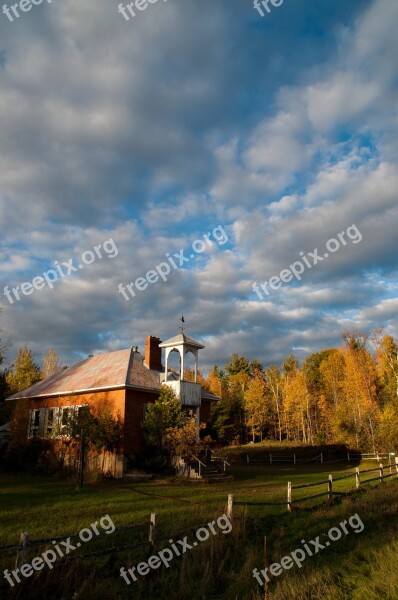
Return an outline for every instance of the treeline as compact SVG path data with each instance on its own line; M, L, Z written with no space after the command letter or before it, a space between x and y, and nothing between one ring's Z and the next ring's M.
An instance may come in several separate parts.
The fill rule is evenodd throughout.
M344 443L364 451L391 450L398 444L398 374L397 345L393 338L377 330L369 336L357 331L347 331L342 334L342 347L323 350L312 354L301 365L293 355L288 356L280 368L275 365L264 368L257 360L251 361L235 353L224 369L214 366L206 378L200 377L201 384L221 397L221 401L213 406L210 427L212 437L224 443L243 443L265 439L294 441L313 444L334 443Z

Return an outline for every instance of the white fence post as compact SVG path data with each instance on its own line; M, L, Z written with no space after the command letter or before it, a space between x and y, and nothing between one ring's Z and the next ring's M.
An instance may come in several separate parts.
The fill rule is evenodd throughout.
M232 519L233 515L233 495L228 493L227 515L228 519Z
M398 478L398 456L395 456L395 463L397 476Z
M154 547L156 539L156 513L151 513L150 522L149 539L149 543Z
M329 474L328 481L328 500L331 501L333 497L332 489L333 483L333 475L331 474Z
M288 482L287 495L287 506L288 512L291 512L292 510L292 483L290 482Z
M355 475L356 481L356 489L358 490L360 487L360 471L358 467L357 466Z
M21 548L17 551L17 555L16 559L15 568L18 569L23 565L25 561L25 557L27 550L29 539L29 537L28 532L24 531L26 532L21 532L20 540L21 544Z
M380 463L379 466L380 477L380 481L383 482L384 468L382 463Z

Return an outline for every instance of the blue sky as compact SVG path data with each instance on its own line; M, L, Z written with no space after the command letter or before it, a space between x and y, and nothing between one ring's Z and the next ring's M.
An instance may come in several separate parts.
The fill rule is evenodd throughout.
M206 340L201 365L222 364L235 352L277 365L293 350L300 359L321 348L339 344L342 329L356 327L368 332L378 327L397 337L397 227L398 149L396 0L288 0L261 19L250 0L160 0L126 22L117 10L118 0L57 0L34 7L12 23L0 12L0 233L0 326L9 344L9 362L22 344L33 348L38 358L52 345L68 365L87 355L138 345L141 349L148 333L165 339L177 333L181 313L185 315L188 334ZM166 253L177 253L219 225L228 235L228 243L211 245L203 253L126 302L117 285L135 281L164 260ZM98 259L49 288L37 289L11 304L2 289L20 286L54 267L54 261L67 262L111 238L117 247L117 257ZM253 283L265 282L317 247L323 254L327 241L354 225L361 232L361 243L350 242L321 262L261 300L252 290Z

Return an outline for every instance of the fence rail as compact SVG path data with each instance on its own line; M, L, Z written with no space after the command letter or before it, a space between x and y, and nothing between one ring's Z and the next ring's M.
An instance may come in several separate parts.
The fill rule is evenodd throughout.
M348 452L344 458L338 458L329 460L325 460L324 452L322 452L314 457L306 458L299 458L295 453L291 455L273 453L269 453L268 458L253 458L248 454L246 454L246 458L239 458L227 457L227 458L231 464L254 464L252 465L268 464L272 465L280 463L289 463L296 465L320 461L321 464L327 464L356 461L363 459L368 460L376 460L380 462L388 458L390 466L392 464L391 460L397 453L393 452L383 453L379 452L371 453L356 453Z
M333 479L332 474L329 474L328 479L312 483L293 486L291 482L288 482L287 493L287 506L288 512L291 512L294 504L301 503L318 497L327 496L329 500L332 500L333 495L341 495L341 492L333 491L333 483L339 481L354 477L355 477L355 486L357 490L359 489L361 484L369 483L374 481L378 481L382 482L386 479L395 476L398 478L398 457L395 457L395 474L390 470L389 474L384 473L385 466L381 462L377 468L364 470L360 471L358 467L355 472ZM320 486L322 485L327 485L327 490L318 494L293 500L292 496L293 490L297 490L312 487ZM377 477L373 477L362 481L360 476L366 473L371 473L377 471L379 473Z
M158 523L156 513L151 513L149 521L117 527L115 528L114 532L130 531L142 527L149 527L148 536L147 541L133 542L100 549L83 554L79 553L69 556L57 557L57 562L52 566L61 565L74 560L99 556L123 551L149 547L153 552L157 543L192 533L203 527L207 527L208 523L204 523L181 531L168 533L160 536L158 534ZM22 532L20 543L0 547L0 554L8 554L16 552L16 568L20 568L25 562L28 549L39 546L47 546L53 542L72 540L79 537L79 534L67 534L57 537L46 538L30 540L28 532ZM228 512L228 507L224 507L223 510Z
M398 478L398 457L395 457L395 473L391 472L387 475L384 471L386 467L381 462L377 468L362 470L361 472L359 468L349 474L334 478L332 474L328 474L328 479L320 481L296 485L292 486L292 482L288 482L287 487L287 511L291 512L294 504L299 504L304 502L310 500L327 496L330 502L334 496L338 496L343 494L347 494L350 492L338 492L333 489L333 483L351 478L355 478L355 490L360 489L361 484L365 484L370 482L377 481L383 482L384 480L395 476ZM271 502L233 501L233 496L229 495L232 512L232 503L237 506L286 506L286 502L277 501ZM325 485L327 486L325 491L293 500L293 491L303 489ZM378 471L378 476L370 479L362 480L361 475Z

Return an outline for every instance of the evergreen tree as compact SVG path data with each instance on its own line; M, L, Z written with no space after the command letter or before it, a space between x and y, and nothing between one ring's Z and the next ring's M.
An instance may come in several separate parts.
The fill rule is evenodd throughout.
M42 379L41 371L34 358L32 350L26 347L22 347L19 351L15 359L12 370L8 373L6 379L12 393L28 388Z
M182 409L180 401L176 396L173 390L168 385L162 385L159 397L154 403L148 403L143 422L143 430L146 441L153 446L162 447L164 435L168 428L183 427L185 423L185 415Z

